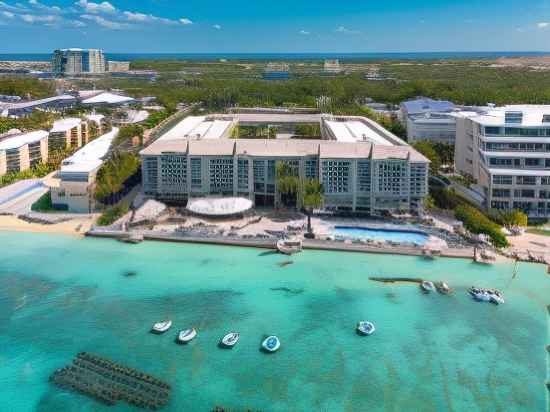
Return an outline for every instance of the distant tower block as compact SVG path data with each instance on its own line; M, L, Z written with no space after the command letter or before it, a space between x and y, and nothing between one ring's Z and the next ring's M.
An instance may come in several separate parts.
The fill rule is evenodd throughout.
M340 73L342 70L340 63L338 59L329 59L324 61L324 71L327 73Z

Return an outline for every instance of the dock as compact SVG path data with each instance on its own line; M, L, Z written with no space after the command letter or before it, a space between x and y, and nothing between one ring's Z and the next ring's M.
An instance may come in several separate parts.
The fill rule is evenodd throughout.
M50 377L50 381L59 387L75 391L108 405L115 405L119 401L124 401L129 404L137 407L152 410L158 410L165 406L169 400L171 389L170 385L150 375L114 362L93 354L81 352L73 360L71 364L55 371Z

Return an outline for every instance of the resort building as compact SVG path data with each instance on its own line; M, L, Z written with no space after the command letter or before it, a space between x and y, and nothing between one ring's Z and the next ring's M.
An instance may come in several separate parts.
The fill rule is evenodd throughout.
M49 150L51 151L61 149L81 147L86 142L87 136L87 127L86 122L79 118L65 118L54 122L52 129L50 130L49 143Z
M235 196L249 198L257 206L278 206L282 203L277 189L276 164L285 161L299 178L320 180L324 188L324 209L335 211L358 212L375 215L388 211L420 211L427 192L428 160L400 139L369 119L361 117L308 114L245 114L237 114L188 117L163 136L141 152L142 162L143 190L146 197L175 203L208 196ZM231 139L235 127L245 125L264 126L268 124L276 126L294 123L301 124L317 122L321 131L321 139Z
M106 61L102 50L96 49L84 49L72 48L70 49L62 49L54 51L52 62L53 71L55 75L66 76L73 76L83 74L103 74L106 70Z
M334 74L340 73L342 70L342 68L338 59L328 59L324 61L324 71L325 73Z
M125 72L129 72L130 70L130 62L128 61L108 61L108 71L111 72L116 72L120 73Z
M48 159L48 132L44 131L35 131L9 137L0 142L0 176L10 173L24 171Z
M61 95L32 101L9 103L0 103L0 117L16 117L14 118L24 117L30 114L36 109L53 112L61 112L66 109L74 107L78 102L77 98L71 95Z
M114 128L108 133L99 137L86 145L70 157L64 160L58 174L58 178L54 181L51 191L52 204L57 208L76 213L90 213L95 209L94 192L97 173L103 163L104 159L108 152L113 140L118 133L118 129Z
M426 98L423 98L414 100L402 102L400 106L401 112L401 118L407 130L407 139L410 143L421 140L426 140L450 144L454 144L456 133L456 121L454 116L455 106L452 102L446 101L438 101Z
M457 134L455 150L456 170L462 174L473 178L476 183L473 187L483 199L483 204L486 208L505 209L521 209L532 218L550 218L550 106L527 105L523 106L488 107L482 112L460 112L456 114Z

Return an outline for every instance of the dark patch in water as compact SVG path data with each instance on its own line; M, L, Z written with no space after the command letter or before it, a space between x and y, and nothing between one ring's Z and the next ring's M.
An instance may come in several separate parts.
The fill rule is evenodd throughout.
M295 262L291 261L282 261L284 262L280 262L279 261L278 266L283 267L290 265L291 265Z
M298 295L304 293L305 290L302 288L298 289L294 289L286 287L278 287L274 288L270 288L270 290L275 291L282 291L288 293L286 294Z
M386 291L385 296L388 300L392 300L392 301L396 300L397 296L394 292L387 292Z
M200 266L205 266L211 264L213 261L213 259L209 258L205 258L207 259L202 259L200 262Z
M123 276L126 277L133 277L137 276L137 272L135 271L127 271L123 273Z
M268 250L270 251L265 251L259 254L258 256L262 257L264 256L268 256L278 254L278 252L273 250Z

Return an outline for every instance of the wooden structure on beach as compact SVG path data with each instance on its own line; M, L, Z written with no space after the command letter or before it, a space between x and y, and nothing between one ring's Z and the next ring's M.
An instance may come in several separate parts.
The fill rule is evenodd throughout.
M114 405L119 401L124 401L133 406L157 411L166 405L170 396L171 386L164 382L145 373L129 368L93 354L82 352L75 357L71 364L54 372L50 377L50 381L62 388L69 389L83 394L108 405Z

